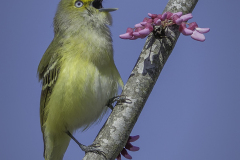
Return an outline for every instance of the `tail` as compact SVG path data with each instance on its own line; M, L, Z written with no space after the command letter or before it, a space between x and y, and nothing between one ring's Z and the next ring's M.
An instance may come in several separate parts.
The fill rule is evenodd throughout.
M59 132L61 133L52 134L54 133L45 134L44 139L44 156L45 160L62 160L70 141L70 137L65 133L63 132Z

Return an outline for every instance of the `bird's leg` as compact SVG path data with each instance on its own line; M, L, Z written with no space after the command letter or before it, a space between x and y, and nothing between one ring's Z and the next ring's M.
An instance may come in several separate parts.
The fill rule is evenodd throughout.
M72 138L70 139L73 139L85 153L90 152L92 152L97 153L103 155L107 160L106 155L103 151L102 151L99 149L97 148L101 146L97 144L93 144L89 146L86 146L82 144L68 131L66 131L66 134Z
M125 95L118 95L120 96L115 96L109 99L106 105L108 107L112 110L113 110L113 106L112 103L116 102L120 104L125 103L132 103L130 99L127 99Z

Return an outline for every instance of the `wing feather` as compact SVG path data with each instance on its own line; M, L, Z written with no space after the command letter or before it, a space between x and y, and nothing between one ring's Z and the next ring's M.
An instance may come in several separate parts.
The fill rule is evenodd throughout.
M48 103L53 89L56 82L58 78L58 74L60 70L59 62L59 58L60 58L55 50L52 49L51 45L54 45L53 42L52 42L44 54L38 67L38 71L39 81L41 81L42 85L42 89L40 103L40 119L41 129L43 134L44 148L44 153L46 146L45 148L46 142L45 144L44 129L44 124L46 121L47 117L47 113L45 109Z

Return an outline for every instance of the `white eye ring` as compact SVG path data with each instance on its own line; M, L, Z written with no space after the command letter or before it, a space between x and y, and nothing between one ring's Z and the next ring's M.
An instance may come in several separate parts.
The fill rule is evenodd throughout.
M81 1L76 1L75 3L75 7L79 8L83 6L83 2Z

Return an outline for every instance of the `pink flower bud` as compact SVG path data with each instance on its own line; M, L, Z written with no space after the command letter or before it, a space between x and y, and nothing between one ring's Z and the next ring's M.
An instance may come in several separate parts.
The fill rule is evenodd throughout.
M146 28L140 31L139 32L140 35L146 36L150 34L152 32L148 29L150 28Z
M210 28L194 28L200 33L206 33L210 31Z
M133 36L128 33L124 33L126 34L121 34L119 37L123 39L129 39Z
M172 20L173 18L173 22L178 25L179 25L184 21L180 18L179 17L176 13L174 16L173 14Z
M144 29L142 28L136 28L134 32L138 32Z
M130 33L131 36L133 32L133 28L127 28L126 33Z
M173 22L175 23L176 20L180 18L179 17L177 14L174 14L172 17Z
M173 15L178 15L180 18L182 16L182 12L175 12L177 13L173 13Z
M154 19L154 24L157 25L161 25L161 19L157 18Z
M134 32L133 34L134 34L133 38L138 39L136 38L141 38L141 39L146 37L148 35L142 35L138 32Z
M167 19L171 19L171 18L173 14L174 13L172 13L168 11L166 12L167 14Z
M135 25L135 28L143 27L143 25L139 23Z
M180 18L178 19L177 19L175 23L178 25L179 25L184 21Z
M129 150L130 151L138 151L140 148L136 146L133 146L130 142L128 143L127 141L127 145L126 143L125 148Z
M153 27L152 24L147 23L145 27L146 29L147 27L150 31L151 33L153 31Z
M193 31L189 29L186 28L185 27L181 33L184 35L189 36L187 35L192 35L193 33Z
M134 35L131 39L130 37L130 40L134 40L140 37L135 37Z
M128 142L129 141L130 142L134 142L140 138L140 136L138 135L134 136L129 136Z
M184 15L179 18L183 19L184 23L185 22L192 18L193 17L191 13Z
M146 22L140 22L141 25L144 26L148 23Z
M158 18L162 20L162 15L160 14L158 14L157 17Z
M197 27L198 27L197 23L195 22L193 22L189 24L188 29L193 30Z
M167 17L167 13L165 12L162 16L162 21L164 21Z
M148 13L148 16L152 18L153 19L157 17L157 14L154 14Z
M132 159L132 158L128 153L124 147L123 150L122 149L121 153L126 159Z
M152 23L152 19L150 19L146 17L143 19L143 22Z
M201 33L199 33L199 32L195 30L191 36L191 38L195 39L193 40L201 41L201 42L205 41L205 36Z
M179 25L179 31L182 32L184 28L185 30L186 26L186 23L181 23L181 25Z
M139 32L133 32L133 36L136 37L140 38L140 36L141 36Z

